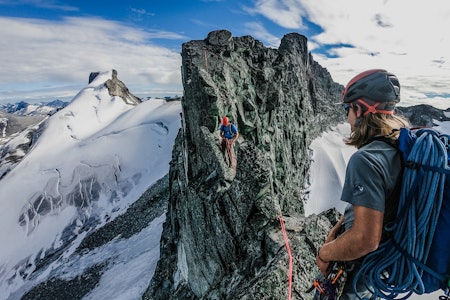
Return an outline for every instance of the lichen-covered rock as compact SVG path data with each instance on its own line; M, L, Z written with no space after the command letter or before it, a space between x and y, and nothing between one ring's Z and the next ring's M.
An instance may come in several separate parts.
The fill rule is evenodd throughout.
M151 285L143 299L281 299L287 296L288 257L278 218L283 212L294 260L294 290L296 299L308 298L305 292L309 287L317 271L314 261L314 253L337 216L330 218L323 216L303 217L302 192L309 166L308 148L311 141L324 130L342 121L344 116L333 103L338 100L343 87L333 82L328 72L316 63L308 52L306 37L294 33L284 36L279 49L266 48L263 44L249 36L235 38L226 30L210 32L206 40L184 43L182 49L182 73L184 89L183 112L183 127L175 143L170 171L170 196L168 213L161 243L161 259ZM240 136L235 146L237 169L228 168L219 147L218 126L223 115L229 116L239 129Z

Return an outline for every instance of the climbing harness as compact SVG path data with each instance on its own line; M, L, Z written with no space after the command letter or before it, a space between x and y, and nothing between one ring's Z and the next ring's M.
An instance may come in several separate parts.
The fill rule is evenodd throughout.
M283 217L281 211L278 217L282 231L283 236L289 259L288 280L288 300L291 300L292 294L292 282L293 264L293 260L287 234Z
M345 267L345 263L341 262L330 262L330 271L328 275L319 274L314 280L312 287L306 292L312 292L315 288L316 292L314 298L316 300L337 300L342 294L347 278L347 273Z
M236 160L234 157L232 148L232 144L231 140L227 139L225 139L226 141L226 149L228 158L228 162L229 166L235 170L237 165Z

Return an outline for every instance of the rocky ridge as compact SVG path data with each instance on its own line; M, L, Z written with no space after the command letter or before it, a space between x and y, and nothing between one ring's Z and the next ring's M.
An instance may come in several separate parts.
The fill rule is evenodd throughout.
M333 81L329 73L314 61L307 49L307 37L294 33L284 36L278 49L267 48L250 36L234 37L226 30L211 32L205 40L184 43L182 49L182 74L184 89L183 114L183 129L176 139L169 177L170 201L161 246L161 259L151 285L143 299L281 299L287 297L288 259L279 221L280 213L284 215L293 254L294 276L293 291L296 299L304 299L312 295L306 293L317 271L314 261L314 253L337 216L335 212L308 218L303 217L303 189L309 165L308 147L311 141L327 128L343 121L344 116L333 103L339 98L343 87ZM239 128L240 137L235 148L238 163L236 171L226 166L220 149L217 129L223 115L228 115Z

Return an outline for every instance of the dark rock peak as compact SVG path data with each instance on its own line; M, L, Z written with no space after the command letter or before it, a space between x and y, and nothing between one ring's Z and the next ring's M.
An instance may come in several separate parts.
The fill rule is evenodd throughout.
M287 52L285 53L298 54L300 58L302 58L303 62L306 63L308 62L310 58L308 54L307 43L307 38L304 36L297 33L289 33L291 34L286 34L281 41L280 45L278 50L282 53Z
M424 105L419 105L408 107L399 107L397 108L400 114L401 114L408 118L412 126L417 126L432 127L436 125L436 121L442 122L445 121L450 121L450 117L444 113L444 111L436 108L432 106L423 104Z
M153 281L144 298L153 299L280 299L286 296L287 258L277 218L281 212L289 217L289 238L299 243L291 246L297 250L294 259L296 266L304 266L303 270L296 270L295 288L302 297L316 272L313 251L319 244L330 223L326 217L304 218L302 200L306 174L309 167L309 143L324 130L342 121L344 116L333 103L339 98L343 86L333 82L329 73L313 60L307 49L307 38L295 32L284 36L279 49L268 48L250 36L234 37L226 30L210 32L205 40L185 42L182 47L182 76L184 89L183 110L183 128L174 145L170 173L170 200L161 246L161 259ZM239 128L240 138L234 146L238 164L236 171L226 165L219 147L218 126L223 115L228 115ZM317 231L312 239L310 232Z
M45 104L51 107L55 107L60 109L66 106L67 106L68 102L63 101L58 99L51 101Z
M99 72L91 72L89 76L88 83L88 84L92 83L92 81L101 73Z

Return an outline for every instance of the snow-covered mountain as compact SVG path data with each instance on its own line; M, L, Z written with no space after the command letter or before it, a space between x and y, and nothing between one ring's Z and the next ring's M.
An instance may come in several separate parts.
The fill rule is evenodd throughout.
M39 115L50 115L61 109L69 103L59 100L54 100L54 101L38 103L39 104L32 104L22 101L15 103L11 103L0 105L0 110L10 114L26 116Z
M33 143L40 134L39 130L41 125L47 118L67 105L67 103L59 100L46 103L34 104L30 104L22 101L14 104L5 104L0 106L0 179L4 176L26 155Z
M172 146L181 124L180 119L181 106L180 101L167 101L160 99L151 99L136 105L128 104L118 96L111 96L105 83L112 76L111 72L101 73L64 108L52 115L41 124L41 134L26 154L0 181L0 239L2 243L0 250L0 299L35 299L30 290L46 280L68 282L90 268L99 269L98 288L102 289L102 282L108 282L107 290L115 295L103 299L138 299L148 285L152 275L152 261L158 258L160 230L165 217L162 212L144 226L136 235L123 238L119 236L111 242L97 247L85 247L82 254L77 252L77 247L93 231L118 218L152 186L168 173ZM10 145L19 145L22 138L19 134L9 140ZM117 273L120 264L120 271L127 274L111 280L111 274ZM85 299L98 299L95 288ZM128 262L132 273L126 273ZM112 283L118 289L110 289ZM121 298L120 290L126 294Z

